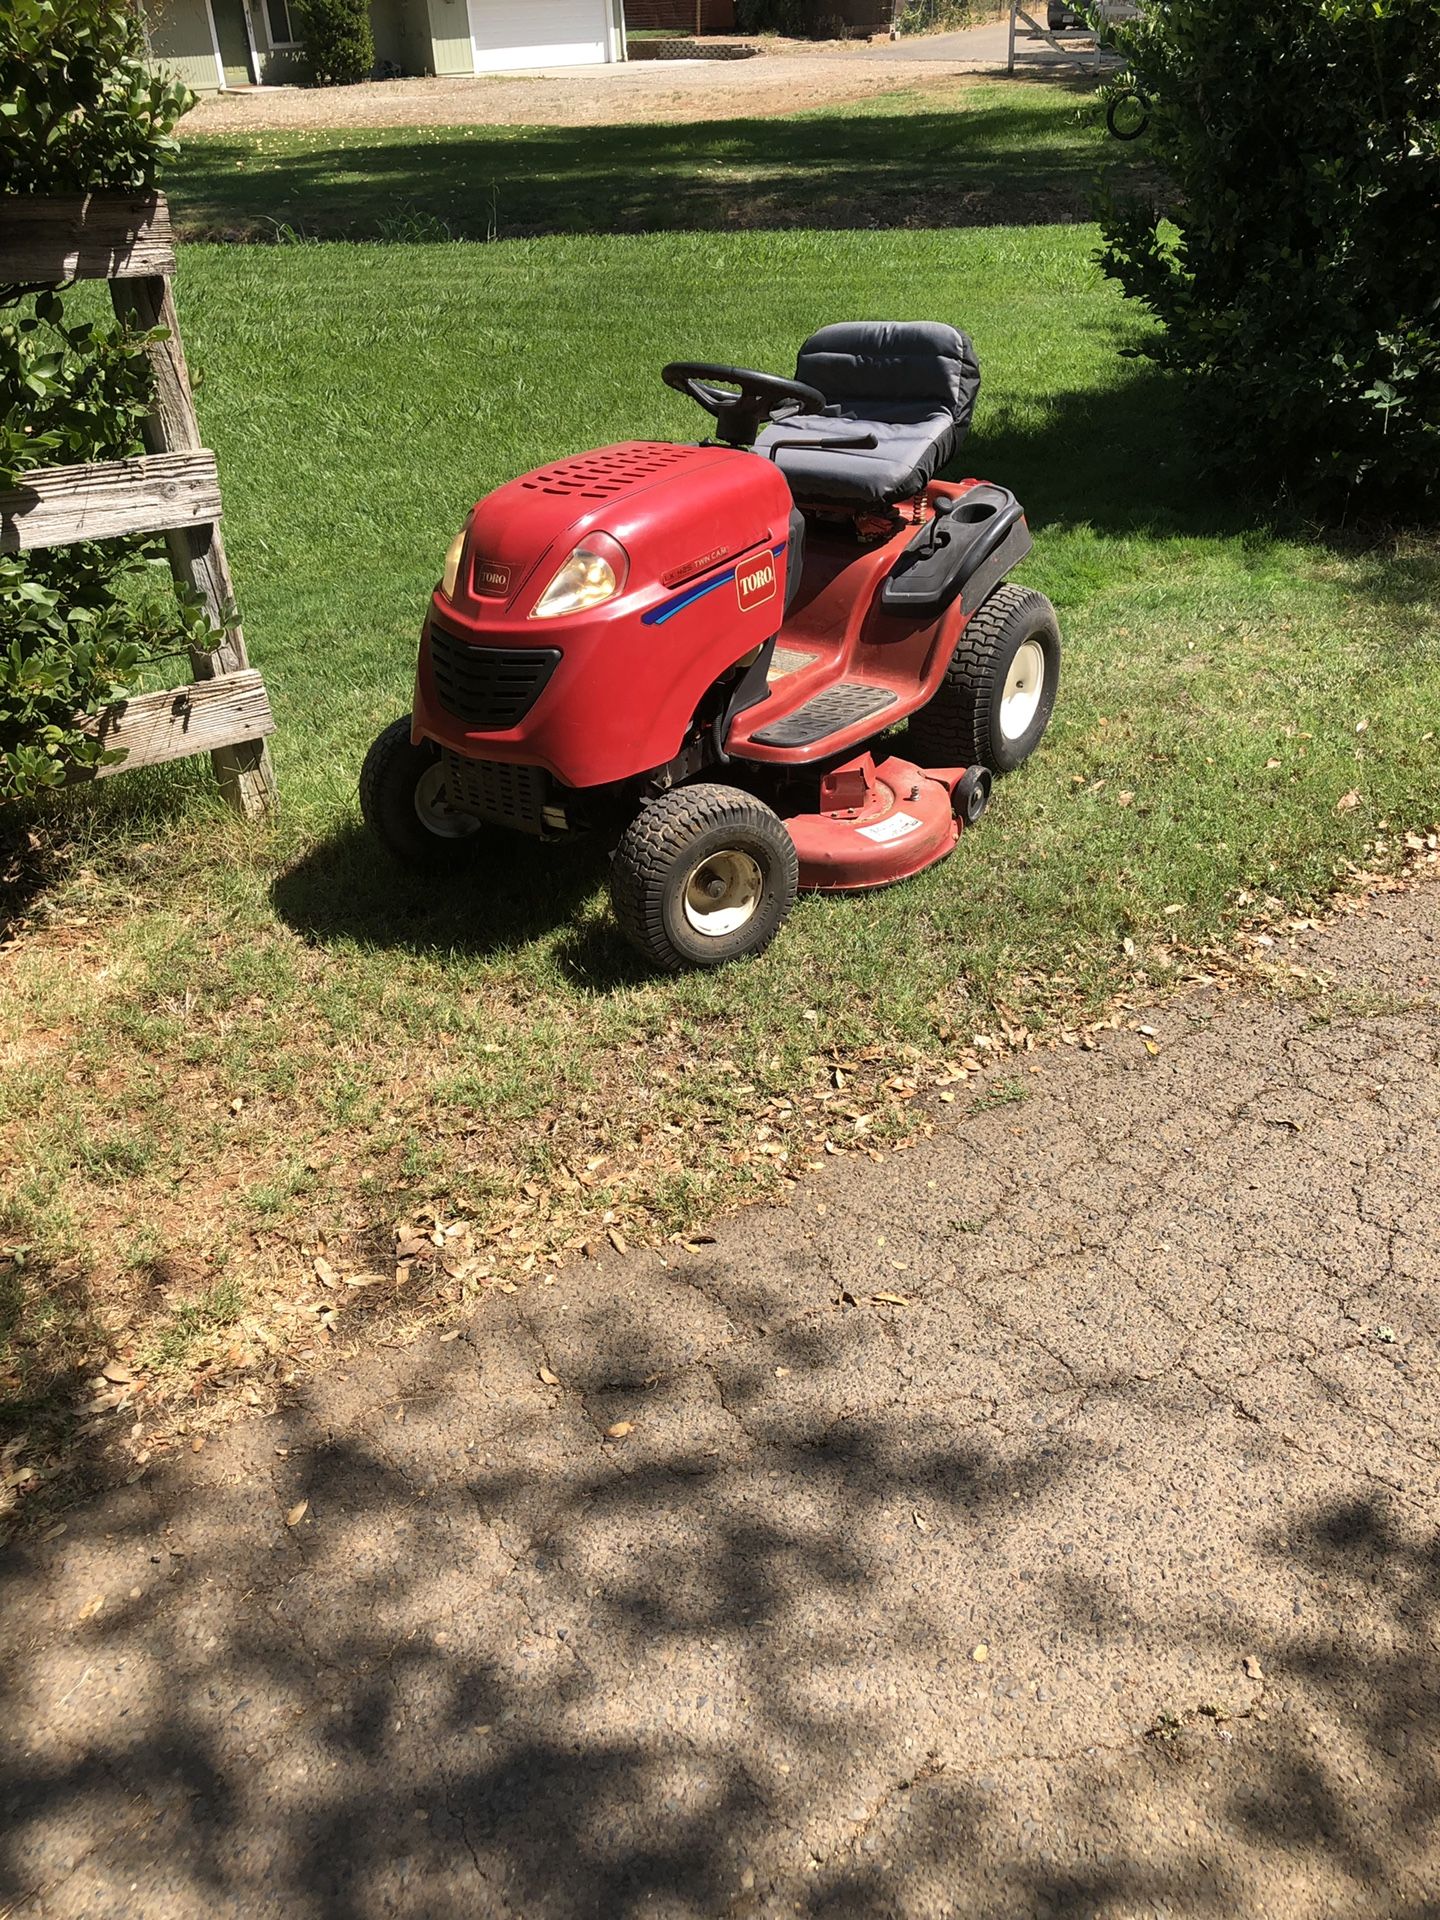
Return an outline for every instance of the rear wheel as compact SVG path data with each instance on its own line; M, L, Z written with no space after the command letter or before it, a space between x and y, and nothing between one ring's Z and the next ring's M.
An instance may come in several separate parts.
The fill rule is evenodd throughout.
M714 966L763 950L775 936L794 903L798 882L798 861L791 837L775 811L742 790L708 782L675 789L645 806L626 829L612 859L610 886L616 919L626 938L657 967L667 971Z
M403 865L436 871L458 863L469 851L483 823L451 805L447 794L444 762L439 748L432 742L412 743L410 735L411 723L408 716L392 723L374 740L363 765L359 786L361 810L367 825L394 858Z
M1013 771L1033 752L1048 724L1058 687L1061 650L1058 622L1052 604L1038 592L1007 583L998 588L967 623L936 695L909 723L908 747L919 763L935 766L982 765L997 773Z

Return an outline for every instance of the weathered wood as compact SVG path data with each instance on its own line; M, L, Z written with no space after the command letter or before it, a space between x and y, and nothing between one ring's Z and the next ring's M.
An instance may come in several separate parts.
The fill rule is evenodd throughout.
M37 470L27 475L20 486L0 493L0 552L28 551L83 540L97 540L212 523L221 515L220 491L214 455L204 450L198 453L156 455L116 462Z
M100 778L137 767L157 765L207 750L254 748L276 729L262 677L257 670L247 669L183 687L134 697L114 704L82 722L82 730L99 740L106 749L124 749L125 759L84 772L79 779Z
M147 329L162 328L165 335L150 347L155 402L143 429L146 448L153 454L200 451L201 441L170 282L162 276L115 281L110 290L116 312ZM234 594L218 524L171 529L165 536L175 578L195 590L222 639L212 653L191 654L192 670L198 683L247 668L248 662L242 630L234 615ZM276 799L270 756L262 741L217 750L212 761L226 801L247 817L260 817L272 810Z
M55 283L74 278L122 279L174 274L175 262L169 209L163 194L135 197L95 194L59 196L17 195L0 199L0 283L30 285Z

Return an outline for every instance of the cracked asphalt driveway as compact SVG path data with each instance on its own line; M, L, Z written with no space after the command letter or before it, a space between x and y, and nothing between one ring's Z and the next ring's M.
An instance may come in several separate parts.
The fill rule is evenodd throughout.
M63 1536L7 1553L0 1676L0 1912L76 1916L662 1916L841 1916L1434 1915L1438 1909L1440 1302L1440 887L1429 884L1305 940L1338 984L1324 1002L1221 995L1176 1002L1141 1035L1046 1060L1024 1099L976 1110L910 1153L815 1178L788 1207L740 1215L697 1252L610 1259L488 1306L460 1338L381 1356L156 1475L76 1509Z

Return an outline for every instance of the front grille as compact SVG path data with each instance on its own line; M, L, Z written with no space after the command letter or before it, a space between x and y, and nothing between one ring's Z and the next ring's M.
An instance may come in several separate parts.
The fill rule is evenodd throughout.
M444 757L446 795L450 803L486 822L539 836L548 831L543 812L549 792L549 779L544 770L538 767L472 760L446 750Z
M471 645L432 621L430 629L430 654L437 694L444 709L470 726L485 731L504 731L517 726L530 710L561 659L560 650L551 648L506 649Z

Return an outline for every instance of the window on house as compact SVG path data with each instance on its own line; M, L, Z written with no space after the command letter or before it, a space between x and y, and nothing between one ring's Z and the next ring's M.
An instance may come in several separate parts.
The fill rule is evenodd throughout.
M299 37L294 29L291 18L289 0L265 0L266 19L271 48L298 44Z

